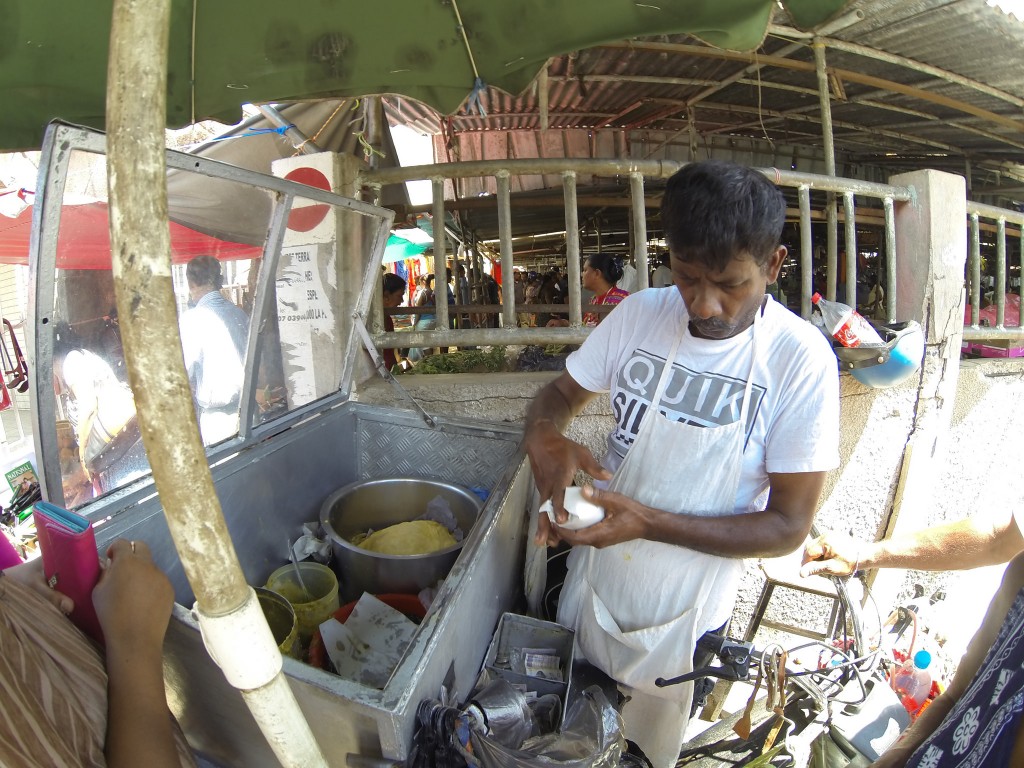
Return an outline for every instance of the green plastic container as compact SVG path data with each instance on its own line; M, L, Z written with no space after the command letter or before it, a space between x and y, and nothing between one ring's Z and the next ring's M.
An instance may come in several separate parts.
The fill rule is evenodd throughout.
M304 646L308 644L315 630L339 608L339 581L333 570L327 566L311 561L297 563L305 585L309 592L305 594L296 575L294 566L289 564L275 570L268 579L266 588L284 596L291 605L295 613L299 638Z
M295 611L285 597L269 589L254 587L255 591L268 624L282 654L289 656L296 657L298 652L298 635Z

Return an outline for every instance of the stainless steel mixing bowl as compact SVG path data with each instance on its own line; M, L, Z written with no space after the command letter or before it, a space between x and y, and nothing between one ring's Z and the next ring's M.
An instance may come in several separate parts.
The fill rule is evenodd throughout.
M429 554L406 556L386 555L365 550L349 542L353 537L370 529L379 530L394 524L414 520L424 514L430 501L437 497L443 498L448 504L466 538L470 535L482 505L480 499L468 490L445 482L415 478L390 478L356 482L343 487L329 496L321 506L320 521L331 540L335 560L341 579L341 590L346 599L357 599L364 591L373 594L396 593L415 593L445 577L455 562L462 548L462 543Z

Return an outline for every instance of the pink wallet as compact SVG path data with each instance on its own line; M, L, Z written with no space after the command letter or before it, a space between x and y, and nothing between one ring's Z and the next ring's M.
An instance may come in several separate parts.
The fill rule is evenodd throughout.
M92 591L100 577L101 572L94 532L90 521L79 515L47 502L37 502L34 506L34 517L45 577L50 587L63 593L74 601L74 608L70 616L73 623L98 642L103 643L103 634L91 599Z

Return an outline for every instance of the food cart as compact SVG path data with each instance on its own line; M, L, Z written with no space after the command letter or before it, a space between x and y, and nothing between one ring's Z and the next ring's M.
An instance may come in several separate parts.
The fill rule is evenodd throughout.
M369 372L357 327L369 314L392 214L384 209L296 183L168 151L172 260L180 265L199 252L216 256L234 281L229 287L251 314L237 436L206 447L212 479L246 580L256 587L288 559L287 543L299 537L304 523L316 521L325 498L350 482L400 476L429 478L488 491L480 515L404 657L383 689L368 688L286 657L283 670L329 765L344 765L348 754L404 759L410 747L417 704L446 688L458 700L470 692L500 615L511 608L520 591L530 479L517 426L469 420L434 418L413 410L360 404L351 398L356 371ZM45 498L74 507L95 523L100 549L118 536L146 542L175 587L176 603L165 646L165 673L169 703L197 754L215 765L275 766L277 762L242 700L207 654L192 608L194 597L175 550L150 474L109 473L111 487L93 488L94 498L73 498L72 460L61 454L57 424L83 405L54 394L55 327L77 328L76 341L117 370L117 351L102 342L110 324L109 244L100 237L106 225L100 158L106 149L102 133L58 123L50 127L43 149L31 259L34 362L37 372L33 394L36 446ZM92 198L84 210L65 191L67 179L85 174ZM174 277L180 312L186 311L188 294L178 266ZM217 200L232 199L235 215L230 221L217 216ZM100 219L94 231L82 222L90 216Z

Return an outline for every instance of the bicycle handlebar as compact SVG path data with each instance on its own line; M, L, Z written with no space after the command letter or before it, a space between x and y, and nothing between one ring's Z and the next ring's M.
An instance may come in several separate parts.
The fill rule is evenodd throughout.
M760 660L760 654L755 651L752 643L739 641L720 635L707 633L698 640L698 646L717 655L722 662L722 666L705 666L679 676L668 679L659 677L655 681L656 687L665 687L682 683L705 677L715 677L733 682L748 680L751 664Z

